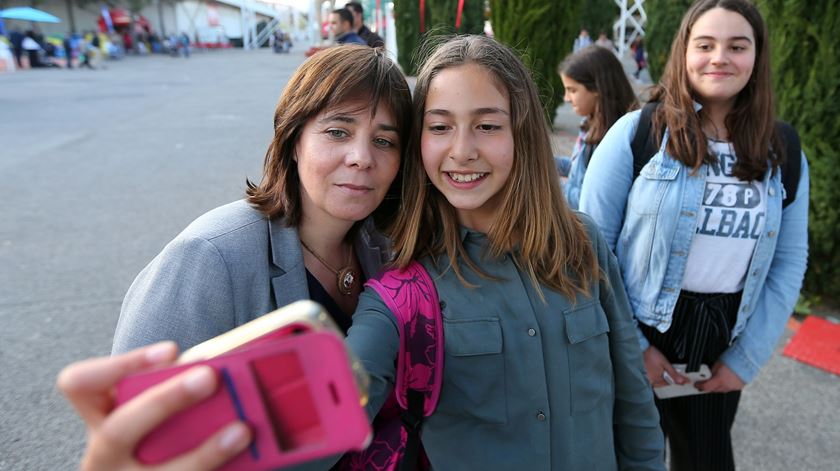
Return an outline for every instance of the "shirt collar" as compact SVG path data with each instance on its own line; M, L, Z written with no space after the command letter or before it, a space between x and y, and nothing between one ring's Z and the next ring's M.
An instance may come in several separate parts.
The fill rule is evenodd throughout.
M469 228L465 226L461 225L459 228L459 233L462 244L465 244L469 241L480 243L486 242L487 238L486 234Z

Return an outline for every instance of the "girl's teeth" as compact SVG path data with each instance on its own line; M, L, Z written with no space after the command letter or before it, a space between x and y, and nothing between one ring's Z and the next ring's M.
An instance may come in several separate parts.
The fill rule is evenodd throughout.
M472 182L482 177L484 175L480 173L467 174L463 174L449 173L450 177L455 181L461 183L465 183Z

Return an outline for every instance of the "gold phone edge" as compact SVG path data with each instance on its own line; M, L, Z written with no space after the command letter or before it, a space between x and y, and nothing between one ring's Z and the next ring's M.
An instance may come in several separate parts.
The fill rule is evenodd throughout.
M342 338L341 332L337 325L320 304L310 300L300 300L270 312L218 336L196 345L186 350L178 357L176 364L183 364L200 361L216 357L231 351L276 329L295 324L301 324L307 326L310 331L330 331ZM351 350L347 349L352 373L358 388L361 406L365 406L368 401L368 394L370 382L369 376L359 360Z

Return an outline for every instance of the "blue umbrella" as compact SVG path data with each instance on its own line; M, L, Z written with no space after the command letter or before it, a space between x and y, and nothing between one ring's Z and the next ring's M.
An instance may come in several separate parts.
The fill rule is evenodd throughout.
M0 10L0 18L37 22L52 23L59 23L61 20L57 17L46 12L29 7L16 7Z

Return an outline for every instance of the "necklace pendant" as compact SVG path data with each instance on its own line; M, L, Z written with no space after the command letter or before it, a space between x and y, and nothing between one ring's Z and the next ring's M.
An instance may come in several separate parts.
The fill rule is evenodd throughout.
M351 295L359 278L357 272L350 266L341 269L337 274L337 285L339 292L345 295Z

